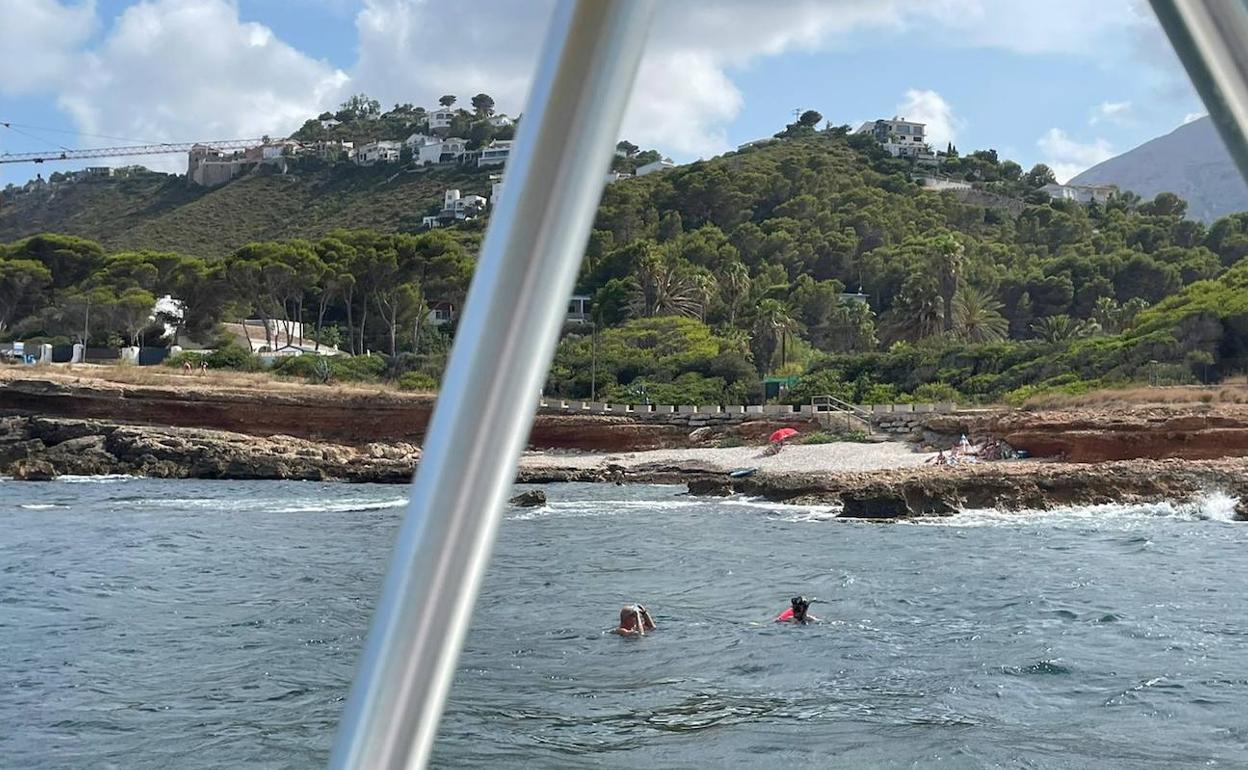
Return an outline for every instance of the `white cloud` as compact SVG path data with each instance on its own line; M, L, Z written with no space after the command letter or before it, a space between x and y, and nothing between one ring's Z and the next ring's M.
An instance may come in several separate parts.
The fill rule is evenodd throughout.
M1060 129L1052 128L1036 142L1046 164L1052 168L1058 181L1064 183L1077 174L1096 164L1113 157L1114 151L1108 141L1100 137L1089 143L1081 143L1073 139Z
M1129 122L1132 116L1132 105L1130 101L1115 102L1105 101L1093 109L1088 125L1096 125L1104 122L1121 124Z
M303 54L275 37L267 26L239 21L237 8L226 0L152 0L134 5L123 12L98 48L82 55L79 75L65 83L58 100L83 132L130 138L144 142L181 141L286 135L325 106L338 101L348 80L347 74ZM147 164L168 169L184 169L184 158L171 156Z
M502 112L521 112L554 0L479 0L467 21L453 14L454 7L425 0L364 0L354 18L359 53L349 75L278 40L266 26L240 21L237 0L143 0L123 11L98 47L83 51L94 29L94 0L0 0L0 94L52 89L83 132L161 141L287 134L305 118L338 103L349 92L366 91L387 105L410 101L429 106L443 93L455 93L464 104L480 90L492 94ZM665 0L660 6L626 117L622 135L646 147L655 147L684 159L727 150L727 128L746 106L733 77L762 58L793 51L816 51L851 44L865 31L909 32L932 39L934 46L1008 49L1017 53L1091 55L1115 31L1153 23L1140 0L1054 0L1047 4L1020 4L1010 0L840 0L788 0L780 13L759 6L756 0ZM965 125L937 92L909 91L897 112L928 123L934 146L955 140ZM350 0L301 0L294 4L323 3L346 15ZM788 115L776 115L777 128Z
M15 96L53 87L72 74L75 56L96 27L94 1L90 0L75 5L63 4L54 0L0 0L0 94Z
M942 45L1001 49L1023 54L1069 54L1089 57L1093 52L1104 53L1105 33L1125 28L1144 29L1157 26L1150 12L1141 0L1046 0L1042 2L1019 2L1015 0L930 0L910 10L917 16L928 18L930 32Z
M755 2L733 0L712 4L681 0L661 4L625 118L623 135L638 143L688 157L713 154L729 148L724 129L743 108L743 99L728 70L747 66L754 60L793 49L813 50L833 38L863 25L898 26L901 16L893 4L854 0L831 7L817 0L800 0L787 4L783 13L762 13ZM463 101L480 90L491 94L502 111L521 111L552 7L549 0L522 3L486 2L472 24L447 24L441 7L418 0L367 0L357 19L361 56L353 73L354 87L379 97L383 103L412 100L429 105L442 93L454 93Z
M956 143L959 131L965 127L965 122L955 114L952 106L936 91L911 89L905 93L903 102L897 104L896 115L905 119L925 123L928 143L935 149L942 151L949 142Z
M1185 114L1182 123L1187 124L1195 121L1206 116L1209 113L1203 112L1193 112Z

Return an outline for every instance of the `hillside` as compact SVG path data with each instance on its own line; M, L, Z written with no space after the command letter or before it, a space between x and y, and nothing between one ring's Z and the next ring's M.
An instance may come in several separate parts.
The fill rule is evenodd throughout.
M419 229L421 218L439 208L445 188L458 187L466 193L489 195L488 173L471 169L398 172L394 166L362 167L342 163L332 167L303 164L284 175L265 170L208 190L187 185L184 177L154 174L128 179L101 179L60 186L51 194L31 194L0 205L0 243L43 232L57 232L96 240L109 251L144 249L175 252L202 257L223 257L247 242L286 238L315 238L339 227L366 228L389 232L409 232Z
M1208 223L1225 215L1248 210L1248 188L1223 144L1211 119L1206 116L1181 126L1167 134L1090 168L1070 180L1071 184L1112 184L1148 199L1162 192L1173 192L1188 202L1188 216Z
M785 378L792 403L828 394L859 403L917 400L1021 400L1053 388L1069 393L1112 382L1217 380L1248 367L1243 289L1248 251L1248 215L1227 216L1210 227L1181 217L1186 203L1168 194L1146 202L1127 196L1092 205L1052 200L1039 189L1052 178L1043 165L1028 171L988 150L946 159L945 165L1019 201L1016 213L924 189L911 178L908 163L891 157L869 136L806 127L776 142L606 186L576 288L596 326L571 318L547 381L547 393L592 400L673 403L739 403L760 397L765 377ZM357 371L330 374L393 379L426 389L436 383L470 280L480 223L406 234L448 186L483 192L489 174L467 169L419 173L345 167L249 177L194 195L169 183L123 196L81 186L82 206L55 226L106 241L106 246L59 234L7 244L0 262L0 322L17 338L69 341L81 336L89 316L93 343L141 339L155 298L168 293L189 303L181 326L209 343L220 322L246 317L311 325L317 338L355 353L385 351L385 357L347 359ZM221 352L213 368L259 365L242 350ZM285 373L316 378L313 357L298 357ZM92 192L126 215L121 225L108 220ZM176 249L180 254L116 254L122 248ZM68 199L47 205L69 211Z

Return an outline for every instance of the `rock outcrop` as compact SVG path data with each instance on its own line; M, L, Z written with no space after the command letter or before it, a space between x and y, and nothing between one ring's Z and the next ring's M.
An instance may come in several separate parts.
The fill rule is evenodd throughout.
M547 498L543 490L538 489L536 490L528 490L513 497L509 500L509 504L519 507L540 507L547 504Z
M57 474L52 464L44 460L33 459L29 460L21 460L15 463L11 469L11 474L14 479L20 481L50 481L55 479Z
M409 482L419 457L419 449L404 443L363 448L309 441L288 436L257 437L228 432L181 428L140 427L99 421L36 417L0 417L0 471L15 476L31 468L48 469L55 475L128 474L164 478L340 480L345 481Z
M886 519L949 515L964 509L1035 510L1065 506L1193 500L1216 490L1240 498L1240 512L1248 498L1248 457L1215 460L1138 460L1087 464L1030 462L986 464L948 468L925 467L874 472L815 475L760 475L732 481L732 491L777 501L810 504L841 504L843 517Z

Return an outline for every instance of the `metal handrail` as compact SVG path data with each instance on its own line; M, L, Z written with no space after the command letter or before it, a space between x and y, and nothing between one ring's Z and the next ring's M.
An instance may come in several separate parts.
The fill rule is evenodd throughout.
M507 494L535 414L534 398L547 375L567 304L590 231L654 9L654 0L563 0L557 5L507 170L508 179L486 235L412 489L412 495L329 765L336 770L397 770L423 767L427 762Z
M829 395L822 395L820 396L812 396L812 411L818 411L813 408L824 404L825 405L835 407L836 411L846 412L865 419L870 418L870 413L856 405L852 404L837 397ZM820 398L824 400L822 403L819 402Z

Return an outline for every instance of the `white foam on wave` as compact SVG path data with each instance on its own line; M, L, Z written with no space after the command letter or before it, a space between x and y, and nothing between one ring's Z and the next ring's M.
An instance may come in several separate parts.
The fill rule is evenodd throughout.
M769 501L759 498L740 497L724 499L722 503L730 506L761 510L779 515L784 522L803 522L826 521L838 519L842 510L840 505L807 505L780 503Z
M1065 506L1044 510L1005 511L993 509L968 509L948 517L931 517L909 520L903 523L926 526L978 527L983 526L1014 526L1037 523L1082 525L1108 523L1128 524L1166 519L1181 521L1208 521L1233 522L1239 498L1215 490L1192 502L1121 503L1081 506Z
M112 483L136 480L138 477L125 474L104 474L102 475L63 475L56 478L56 482L69 483Z
M20 509L33 510L65 509L70 507L66 505L56 504L22 504L18 507L22 508Z
M295 505L283 508L274 509L272 513L285 514L310 513L343 512L382 510L405 506L408 501L405 497L388 500L342 500Z
M510 521L526 521L547 518L587 518L636 514L659 513L694 508L704 503L692 500L631 500L602 500L560 501L550 502L543 506L519 511L506 517Z

